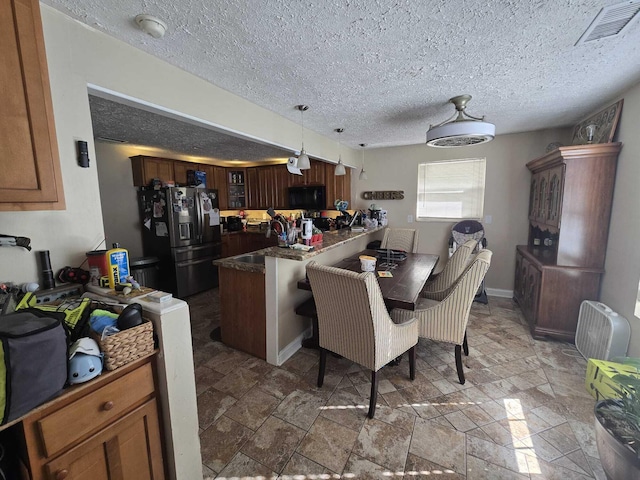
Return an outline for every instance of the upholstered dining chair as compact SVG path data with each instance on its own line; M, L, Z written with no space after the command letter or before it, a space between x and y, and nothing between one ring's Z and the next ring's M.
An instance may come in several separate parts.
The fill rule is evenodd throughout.
M394 309L391 313L391 318L398 323L417 317L419 322L419 336L441 342L451 343L455 345L455 358L458 377L461 384L465 383L461 354L461 346L467 356L469 352L466 335L466 331L470 309L477 291L490 265L492 252L485 249L476 254L469 266L465 269L447 295L442 301L438 301L424 298L420 302L417 309L413 311Z
M442 271L433 278L433 280L428 281L423 290L422 295L427 298L440 301L444 299L449 290L467 266L471 255L477 244L477 240L469 240L457 248L447 262Z
M408 252L417 253L419 234L418 230L412 229L390 228L386 228L380 248L385 249L402 250Z
M368 415L370 419L374 417L376 406L378 382L377 372L390 361L409 351L410 379L415 380L415 346L418 341L418 321L406 315L402 324L397 324L392 321L387 311L379 285L373 272L358 273L318 264L312 261L307 265L306 270L315 301L317 311L320 354L320 361L317 385L322 388L325 370L327 351L338 354L372 371L370 401Z

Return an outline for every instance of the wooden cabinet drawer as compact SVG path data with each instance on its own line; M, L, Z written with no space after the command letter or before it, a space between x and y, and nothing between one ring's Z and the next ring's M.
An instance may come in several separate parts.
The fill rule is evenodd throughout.
M151 400L81 443L67 452L46 464L46 478L52 480L63 478L70 480L132 479L139 480L160 480L164 478L164 472L157 411L155 401Z
M151 364L147 364L83 397L67 405L53 413L37 421L45 455L51 457L77 440L96 430L100 427L120 417L134 406L153 395L154 391L154 382Z

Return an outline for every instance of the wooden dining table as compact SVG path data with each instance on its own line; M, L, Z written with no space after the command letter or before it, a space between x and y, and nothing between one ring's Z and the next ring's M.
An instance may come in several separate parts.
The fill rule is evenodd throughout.
M386 266L387 258L377 258L375 274L379 283L384 300L388 310L396 308L415 310L420 294L440 257L434 254L412 253L407 252L404 261L391 261L395 266ZM379 253L375 250L364 250L331 266L361 273L360 255L366 255L376 257ZM311 290L308 279L302 279L297 283L298 289ZM377 273L381 271L387 271L391 273L391 277L380 277Z

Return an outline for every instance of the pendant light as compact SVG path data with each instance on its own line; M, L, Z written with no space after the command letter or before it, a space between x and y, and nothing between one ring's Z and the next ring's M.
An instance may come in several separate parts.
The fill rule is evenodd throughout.
M362 167L361 171L359 175L359 180L362 181L367 180L368 178L364 168L364 147L366 147L366 144L362 143L360 144L359 144L362 148Z
M431 125L427 133L426 142L428 146L437 147L458 147L474 145L485 143L493 140L495 133L495 125L490 123L484 122L484 117L479 118L471 116L465 112L466 105L473 98L469 95L460 95L450 99L449 102L454 104L457 113L447 120L437 125Z
M336 164L335 172L335 176L341 176L346 175L346 170L341 160L341 143L339 139L339 160L337 166ZM343 128L338 128L334 130L340 135L344 130Z
M301 120L302 136L301 134L302 142L302 147L299 155L297 161L296 167L301 170L311 169L309 158L305 151L304 146L304 112L310 108L306 105L297 105L296 107L301 113Z

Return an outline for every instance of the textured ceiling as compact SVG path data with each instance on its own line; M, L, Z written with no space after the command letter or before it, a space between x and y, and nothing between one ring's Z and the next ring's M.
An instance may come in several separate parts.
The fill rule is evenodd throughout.
M423 143L429 124L442 122L454 112L447 99L464 92L473 96L468 112L494 123L498 134L572 125L640 80L640 22L636 19L623 35L574 46L601 8L621 0L305 0L47 0L43 2L82 22L130 44L298 123L301 117L294 105L304 103L312 107L305 114L305 126L330 138L335 127L345 127L341 140L352 148L363 142L372 147ZM170 26L163 39L154 39L137 29L133 17L141 13L159 16Z

